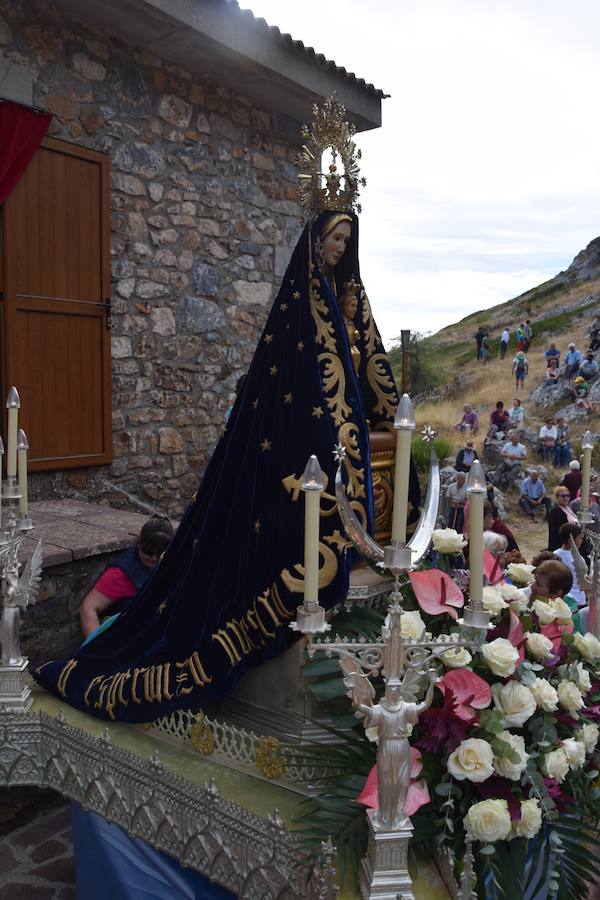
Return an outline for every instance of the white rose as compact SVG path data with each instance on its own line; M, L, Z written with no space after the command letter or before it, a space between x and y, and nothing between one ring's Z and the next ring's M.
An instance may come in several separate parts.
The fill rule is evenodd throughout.
M507 731L502 731L497 738L503 741L510 745L511 749L517 753L520 758L518 763L514 763L505 757L500 757L496 756L494 760L494 770L501 776L510 780L518 781L526 766L529 756L525 749L525 742L523 737L519 735L514 735Z
M581 691L584 693L590 692L592 686L589 672L580 661L571 667L569 671L570 677Z
M572 619L572 611L566 602L560 598L549 601L549 603L555 615L556 621L560 624L569 624Z
M501 677L507 677L511 675L515 672L519 659L519 654L516 648L512 645L510 641L504 638L497 638L491 642L483 644L480 649L480 651L489 669L495 674Z
M468 666L472 660L472 656L467 649L463 647L450 649L443 653L440 658L446 667L451 668L458 668Z
M557 691L546 679L540 678L536 678L534 683L529 687L538 707L547 712L553 712L558 709L559 697Z
M533 695L529 689L517 681L512 680L504 685L496 684L492 686L492 692L495 708L502 713L504 725L521 727L536 711L536 702Z
M423 635L426 626L418 610L415 611L403 612L401 618L401 633L403 637L418 639Z
M433 549L441 553L455 554L459 552L466 546L467 542L462 534L457 533L454 529L447 528L445 529L438 529L433 531Z
M561 681L558 686L558 693L560 706L573 715L577 716L577 711L584 706L584 700L580 690L576 685L568 681Z
M549 778L553 778L559 782L563 782L569 770L569 761L565 751L562 747L543 755L540 767L543 775Z
M526 586L532 583L535 579L533 572L534 567L527 564L513 563L508 565L507 570L507 574L511 579L512 582L518 584Z
M484 608L495 616L501 613L504 609L508 608L508 604L504 600L499 590L491 586L487 586L483 588L483 604Z
M449 755L447 766L448 770L452 776L459 780L468 780L474 782L483 782L494 773L493 762L493 752L490 744L482 739L470 738L462 742L456 750Z
M580 767L584 764L586 751L585 744L580 742L574 738L569 738L561 741L561 745L565 752L571 769L575 769Z
M551 640L543 634L528 632L526 635L526 643L527 649L531 655L537 659L545 659L551 657L553 654L553 644Z
M473 804L463 820L465 829L474 839L486 843L492 843L499 840L504 840L509 836L511 828L511 820L506 800L490 799Z
M508 602L511 608L517 612L522 612L529 608L529 599L525 593L524 590L517 587L515 585L505 582L501 584L500 589L503 599Z
M574 734L577 740L584 744L586 752L589 754L594 751L600 735L600 730L597 724L585 724Z
M512 823L512 833L515 837L520 836L530 839L534 837L540 829L542 824L542 813L537 799L531 799L520 802L521 819Z
M538 599L536 599L533 604L533 611L537 614L540 624L545 625L554 622L557 616L555 611L549 603Z
M600 658L600 641L591 633L589 632L584 635L576 633L574 636L574 644L578 652L587 660L592 661Z

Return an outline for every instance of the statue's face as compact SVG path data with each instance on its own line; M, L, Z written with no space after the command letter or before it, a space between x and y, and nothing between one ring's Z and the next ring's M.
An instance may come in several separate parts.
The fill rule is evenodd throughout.
M344 221L336 226L323 240L324 258L326 265L331 266L335 266L341 259L345 251L351 235L351 223Z
M358 302L357 298L353 296L348 299L344 301L343 308L344 313L348 319L354 319L356 315L358 306Z
M402 698L401 693L401 688L398 684L398 686L392 686L388 688L386 694L387 694L386 698L390 706L396 706L400 703Z

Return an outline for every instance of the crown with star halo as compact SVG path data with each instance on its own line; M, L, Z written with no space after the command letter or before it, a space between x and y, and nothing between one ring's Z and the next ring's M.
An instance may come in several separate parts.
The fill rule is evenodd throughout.
M307 220L326 210L360 212L362 207L358 204L359 186L366 186L366 179L360 176L358 161L361 157L361 152L353 141L355 126L347 121L347 110L334 94L326 99L322 107L313 105L313 126L303 125L301 133L305 141L297 160L299 169L298 182L298 196ZM333 160L327 173L321 172L323 152L331 148ZM338 172L338 157L343 167L343 173Z

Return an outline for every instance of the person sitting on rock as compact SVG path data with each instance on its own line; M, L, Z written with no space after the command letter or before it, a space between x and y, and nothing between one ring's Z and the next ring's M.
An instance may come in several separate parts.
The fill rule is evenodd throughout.
M479 425L477 413L475 412L470 404L466 403L463 407L463 415L460 421L455 424L454 428L461 431L471 432L476 435Z
M509 419L507 425L510 430L516 429L517 430L522 430L524 423L524 417L525 411L519 398L514 398L513 405L509 411Z
M575 498L580 490L582 482L582 474L580 464L578 460L572 460L569 464L568 472L564 476L560 484L565 487L566 487L571 497Z
M490 415L488 432L487 435L486 440L491 440L496 438L499 432L500 433L504 434L509 418L509 413L505 410L503 401L498 401L495 408Z
M539 438L539 450L544 461L554 460L556 443L558 438L558 432L552 416L546 418L545 424L540 428L538 436Z
M555 467L568 464L570 453L570 428L562 416L558 416L556 421L557 437L554 450L554 463Z
M100 616L110 613L111 617L120 612L127 601L138 593L167 548L174 534L173 527L167 518L155 515L144 524L134 545L126 550L108 567L104 571L94 586L84 599L80 608L80 620L82 633L86 638L100 626Z
M547 495L544 483L539 476L538 470L532 469L528 477L522 480L519 501L519 505L530 518L535 522L538 509L545 509L545 516L547 519L552 503Z
M450 483L446 490L446 498L448 506L447 521L447 527L453 529L458 532L462 532L464 519L464 509L467 501L466 480L466 474L460 470L456 475L456 480Z
M551 359L556 359L560 365L560 350L556 346L555 342L551 342L548 349L544 352L548 367L550 364Z
M493 532L506 538L508 551L519 550L519 548L513 533L504 522L494 515L494 511L492 505L486 501L484 505L484 530Z
M502 449L501 454L503 458L494 475L493 482L497 487L501 487L505 482L510 487L512 487L521 468L521 464L527 459L527 451L525 447L519 440L519 436L517 432L511 432L510 440L506 443Z
M506 518L506 511L502 495L499 490L495 486L492 481L487 481L486 488L486 501L492 509L494 519L502 520Z
M594 352L600 349L600 317L596 316L589 330L590 340L588 351Z
M560 371L558 359L556 357L552 357L549 361L548 367L546 373L546 379L545 383L547 386L556 384L558 382L560 375Z
M585 410L588 415L596 410L596 404L589 400L588 396L590 388L588 383L583 376L578 375L574 380L571 394L576 405Z
M592 352L588 352L579 367L578 374L584 377L588 383L596 379L599 373L599 367Z
M568 351L565 358L565 375L567 379L571 379L577 372L582 360L581 352L577 349L575 343L571 342L568 346Z
M470 471L472 463L479 458L477 452L474 447L473 441L467 441L464 447L459 450L457 454L454 468L460 472L467 473Z

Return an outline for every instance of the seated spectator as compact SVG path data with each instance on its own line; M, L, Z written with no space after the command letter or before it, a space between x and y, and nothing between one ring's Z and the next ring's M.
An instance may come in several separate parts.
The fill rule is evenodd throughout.
M531 594L531 599L553 599L562 598L570 592L572 585L572 577L568 567L562 562L556 558L551 560L546 560L537 565L534 571L535 579L532 585Z
M576 405L585 410L588 415L595 411L596 407L595 403L589 400L588 396L589 392L589 385L584 377L578 375L574 380L571 394Z
M477 433L479 425L478 416L473 410L471 404L464 404L463 409L463 415L460 421L455 424L454 428L463 431L472 432L473 434Z
M477 452L474 447L473 441L467 441L464 448L460 449L457 454L454 468L459 472L468 473L474 460L479 459Z
M580 549L583 542L582 530L580 526L569 523L565 523L559 529L559 536L562 542L561 547L554 551L554 555L560 559L569 569L572 576L573 584L568 594L577 601L578 608L586 605L587 601L585 593L579 585L573 557L571 542L571 536L578 550Z
M590 340L588 351L594 352L600 349L600 317L596 317L589 330Z
M488 481L486 485L486 501L492 508L495 519L503 520L506 516L506 512L501 494L491 481Z
M552 416L546 418L545 424L540 428L538 436L539 440L539 448L543 461L554 460L556 443L558 438L558 432Z
M591 492L590 501L588 509L593 521L585 526L589 530L597 533L600 529L600 509L599 496L597 492ZM571 508L578 516L581 509L581 501L580 497L576 497L575 499L571 500L570 505Z
M493 481L497 487L501 487L505 482L510 486L514 481L516 476L520 470L522 464L527 458L527 452L525 446L519 442L519 436L517 432L511 432L511 438L503 447L501 453L503 460L496 470Z
M466 480L466 473L459 471L455 480L449 484L446 490L446 498L448 506L447 521L447 527L454 529L458 532L462 532L464 519L464 508L467 501Z
M579 368L583 356L572 341L568 346L568 351L565 358L565 376L569 379L575 375Z
M505 434L509 417L509 413L504 408L503 401L498 401L494 410L490 415L488 432L486 440L490 440L496 438L499 433Z
M560 374L559 364L557 359L554 357L550 359L548 367L546 373L546 385L550 385L555 384L558 382Z
M511 429L522 430L524 423L524 415L525 411L520 399L514 397L513 405L509 411L509 419L507 425L508 429L513 430Z
M106 568L92 589L83 600L80 610L80 620L82 632L86 638L100 626L100 615L108 613L114 615L125 606L125 601L130 600L139 592L171 541L174 531L168 519L158 516L154 516L144 524L134 545L122 553L113 564Z
M492 505L486 501L484 505L484 530L493 532L507 539L507 551L520 550L512 532L507 525L494 515L494 511Z
M556 359L560 364L560 350L556 346L554 342L552 342L549 347L544 354L548 367L552 359Z
M578 460L572 460L569 464L569 470L563 477L561 484L567 488L572 498L576 497L581 487L582 481L582 474L580 464Z
M532 558L531 563L535 568L543 562L555 559L553 551L545 549L541 551Z
M593 353L588 352L581 363L578 371L578 375L582 376L589 382L597 378L599 371L598 363L595 361Z
M570 429L568 423L566 423L563 417L559 416L556 421L557 437L554 454L554 464L556 468L561 465L565 465L569 462L570 450Z
M505 554L507 550L507 538L503 535L498 534L492 531L483 531L483 546L497 559L497 563L493 571L497 569L497 575L501 580L505 561Z
M548 523L548 549L552 551L558 549L561 545L561 541L559 535L559 530L562 525L568 522L575 524L579 524L576 516L570 506L570 502L571 496L569 491L564 485L560 485L554 488L554 494L555 504L551 509L547 517Z
M539 472L533 468L528 476L522 481L520 492L519 505L530 518L535 522L537 512L541 509L545 510L545 517L547 518L552 504L550 499L547 495L544 483L539 476Z

